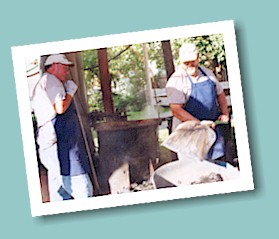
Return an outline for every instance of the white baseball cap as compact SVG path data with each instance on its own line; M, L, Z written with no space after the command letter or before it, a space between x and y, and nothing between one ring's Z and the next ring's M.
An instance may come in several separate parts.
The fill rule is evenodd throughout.
M54 63L58 63L66 65L75 65L70 61L68 60L64 54L52 54L54 55L50 55L46 60L44 64L46 66L50 65Z
M180 61L181 63L189 61L193 61L197 59L199 53L197 48L195 44L189 43L182 45L179 51L179 55Z

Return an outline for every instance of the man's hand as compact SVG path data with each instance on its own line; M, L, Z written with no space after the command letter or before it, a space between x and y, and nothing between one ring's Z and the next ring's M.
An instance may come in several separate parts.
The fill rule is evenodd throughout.
M69 80L67 81L66 81L64 85L65 85L65 89L67 94L71 95L73 97L78 88L76 84L73 82L75 81Z
M199 123L202 125L204 125L208 126L213 129L215 128L215 123L213 121L209 120L203 120Z
M225 122L229 122L229 116L224 114L223 114L219 116L218 120Z

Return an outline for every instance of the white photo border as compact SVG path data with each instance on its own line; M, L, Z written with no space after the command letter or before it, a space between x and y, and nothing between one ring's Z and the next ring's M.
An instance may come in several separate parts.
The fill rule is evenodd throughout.
M79 39L12 47L12 53L20 119L22 137L29 193L31 212L32 216L38 216L104 208L153 202L202 196L252 190L254 187L246 122L241 83L237 49L234 25L233 20L224 21L161 29L94 37ZM38 56L57 53L62 53L82 51L92 49L106 48L117 46L159 41L207 35L213 34L223 34L226 53L226 57L228 74L232 106L237 106L233 108L235 129L241 177L237 180L214 183L194 185L187 187L178 187L130 193L100 196L86 199L71 200L59 202L43 203L41 193L36 152L31 114L31 109L26 78L25 58L33 55Z

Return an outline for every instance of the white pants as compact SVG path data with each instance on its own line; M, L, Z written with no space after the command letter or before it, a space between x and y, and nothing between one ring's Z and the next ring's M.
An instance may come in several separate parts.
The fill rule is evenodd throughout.
M84 174L75 176L61 176L60 171L60 166L57 151L57 143L48 148L43 150L39 150L40 159L42 163L48 171L48 186L50 201L60 201L69 199L73 198L77 199L78 198L84 198L93 196L93 188L88 174Z

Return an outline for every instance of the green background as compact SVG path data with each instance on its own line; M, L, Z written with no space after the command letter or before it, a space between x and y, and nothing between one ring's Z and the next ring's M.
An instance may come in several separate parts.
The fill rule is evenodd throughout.
M278 107L277 100L279 83L277 74L278 64L278 9L275 1L250 2L241 0L227 1L149 1L66 1L15 1L11 0L1 4L0 22L1 26L0 39L0 92L1 116L0 120L1 170L0 186L1 200L0 212L1 222L0 238L97 238L220 238L264 238L278 238L278 208L278 168L279 162L277 153L278 145ZM249 137L255 186L254 191L236 193L131 206L72 213L34 218L31 217L19 119L11 53L11 46L39 43L146 30L218 21L235 20L236 34Z

